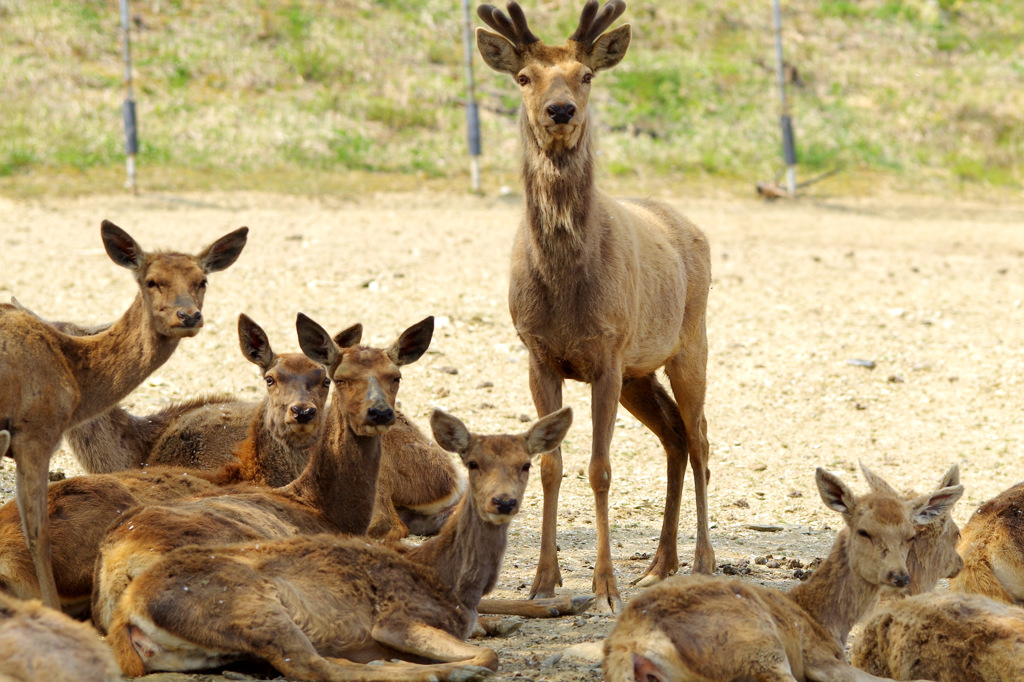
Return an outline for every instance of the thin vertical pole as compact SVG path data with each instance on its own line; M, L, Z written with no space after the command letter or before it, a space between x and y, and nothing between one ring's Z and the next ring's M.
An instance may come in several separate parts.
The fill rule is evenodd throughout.
M125 67L124 77L125 95L123 106L123 114L125 130L126 169L127 175L126 186L130 188L133 195L138 193L136 178L136 158L138 151L138 141L135 102L133 97L130 40L130 22L128 0L120 0L122 33L123 39L123 59Z
M466 117L467 121L467 139L471 165L471 187L474 192L480 192L481 188L480 166L481 144L478 107L475 96L475 84L472 64L473 52L473 34L471 22L469 0L463 0L464 26L463 32L467 89Z
M781 32L781 16L779 0L773 0L773 14L775 34L775 43L777 62L777 75L781 107L780 123L782 135L784 159L786 166L787 190L790 197L794 197L796 193L796 184L795 167L797 162L792 122L785 90L785 79Z

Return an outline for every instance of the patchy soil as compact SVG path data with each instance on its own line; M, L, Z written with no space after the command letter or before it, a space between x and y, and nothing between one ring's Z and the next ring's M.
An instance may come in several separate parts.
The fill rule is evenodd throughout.
M862 461L898 487L930 488L952 462L959 462L967 491L954 516L963 523L974 506L1021 479L1023 419L1020 397L1024 373L1024 205L968 204L900 196L869 201L814 199L772 204L732 199L670 200L705 229L712 243L714 279L708 308L709 380L706 410L712 449L709 513L719 563L750 564L749 579L787 589L797 566L825 555L840 519L824 509L813 485L814 466L825 466L864 491L855 463ZM515 336L506 307L509 247L521 212L518 197L488 198L425 194L368 196L358 201L237 194L84 198L75 200L0 201L0 297L14 296L46 318L93 322L113 319L127 307L136 290L130 276L107 259L99 239L99 222L106 217L125 228L144 246L195 250L237 226L250 225L250 242L234 267L211 276L202 334L181 344L173 358L128 399L130 409L142 413L199 393L226 391L248 399L261 394L255 370L238 352L234 321L244 311L267 329L276 350L297 350L293 321L300 310L334 331L361 321L372 344L390 342L403 328L429 314L438 318L432 351L405 371L400 407L424 427L431 406L443 406L480 432L520 431L534 415L527 385L525 351ZM621 410L613 444L613 555L626 600L655 548L664 503L665 459L654 437ZM501 678L568 681L600 679L599 663L565 653L573 644L599 641L614 623L610 617L588 614L559 620L527 622L516 634L489 642L501 655ZM565 445L559 536L565 593L588 592L595 555L593 503L586 477L590 443L589 389L569 383L564 396L578 417ZM539 477L534 477L523 511L515 522L497 596L525 597L536 565L541 503ZM679 537L682 560L692 559L694 515L690 477L686 478ZM63 449L51 465L70 476L81 470ZM4 501L13 494L13 466L7 461L0 484ZM153 675L146 680L223 680L220 676ZM777 570L755 565L754 556L786 557Z

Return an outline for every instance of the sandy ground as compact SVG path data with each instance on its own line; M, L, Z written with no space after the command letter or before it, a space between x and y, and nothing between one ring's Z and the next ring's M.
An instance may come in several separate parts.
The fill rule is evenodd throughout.
M669 200L705 229L712 244L714 279L708 307L709 377L706 411L712 450L710 500L713 540L720 564L769 554L806 563L825 554L840 520L822 506L813 484L814 466L825 466L864 491L855 463L861 460L898 487L931 488L951 463L959 463L967 491L954 514L962 524L974 506L1021 479L1024 363L1024 205L966 204L943 200L898 197L866 201L815 199L773 204L733 199ZM128 230L144 246L195 250L241 224L251 227L249 245L232 269L211 275L202 334L181 344L174 357L127 400L132 411L146 412L201 392L226 391L247 398L261 395L255 370L238 352L234 321L243 310L267 329L276 350L297 350L293 318L301 310L332 331L362 321L370 343L385 343L426 314L437 316L437 329L429 355L405 370L400 406L424 427L431 406L445 407L480 432L520 431L533 412L527 384L526 357L507 313L508 253L520 212L519 197L383 195L349 201L242 194L94 198L0 203L0 298L13 295L45 317L86 322L112 320L126 308L135 292L131 277L106 258L99 236L99 222L106 217ZM627 414L620 414L613 444L613 555L626 600L655 547L664 501L664 457L655 438ZM565 593L589 592L595 550L592 496L585 476L590 448L589 389L570 383L564 396L578 416L565 445L559 536ZM599 680L599 665L565 653L573 644L599 641L613 625L610 617L588 614L554 621L533 621L508 638L490 641L501 657L500 679ZM523 511L515 522L497 595L525 597L536 565L541 499L539 475L531 483ZM692 560L694 511L688 474L679 535L682 560ZM747 579L788 587L794 570L756 568ZM51 465L71 475L81 472L64 449ZM2 499L12 496L11 461L2 472ZM146 679L224 679L216 676L152 676ZM776 533L751 530L756 523L780 526ZM849 363L871 360L874 369Z

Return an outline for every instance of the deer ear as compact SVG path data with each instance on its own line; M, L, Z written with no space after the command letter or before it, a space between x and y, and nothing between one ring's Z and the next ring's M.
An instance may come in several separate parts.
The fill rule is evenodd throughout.
M938 486L939 489L957 485L960 483L960 474L958 464L953 464L943 477Z
M514 45L505 37L482 28L478 27L476 31L476 36L478 49L485 63L496 71L508 73L516 75L521 68L522 60Z
M595 40L589 52L589 66L596 71L613 68L624 58L631 39L631 26L626 24L605 33Z
M248 227L242 227L222 237L206 248L198 257L199 265L205 273L217 272L225 269L234 263L240 254L247 241Z
M399 338L387 351L388 357L398 366L408 365L419 359L427 350L431 341L434 328L434 318L430 316L406 329Z
M864 465L863 462L859 462L863 474L873 492L891 495L898 497L899 495L887 482Z
M559 447L572 423L573 415L571 407L565 407L540 419L525 433L526 448L531 456L549 452Z
M434 437L439 446L448 451L463 455L468 451L470 443L470 434L465 425L457 418L441 410L435 408L432 413L430 423Z
M304 354L310 359L329 368L330 375L341 357L341 350L326 331L319 324L300 312L297 316L296 325L300 347Z
M361 323L357 323L340 332L333 337L334 342L341 348L349 348L358 345L362 339L363 327Z
M826 506L848 517L853 511L856 505L856 497L846 484L837 477L821 468L816 468L816 482L822 499Z
M911 502L911 520L916 525L922 525L932 523L948 513L957 500L962 496L964 490L962 485L955 485L940 489L928 495L921 496Z
M142 265L146 254L133 238L124 230L108 220L103 220L101 227L101 235L107 254L117 265L133 270L138 270Z
M264 330L244 313L239 315L238 324L238 333L241 352L246 359L260 367L264 374L269 369L274 357L269 340Z

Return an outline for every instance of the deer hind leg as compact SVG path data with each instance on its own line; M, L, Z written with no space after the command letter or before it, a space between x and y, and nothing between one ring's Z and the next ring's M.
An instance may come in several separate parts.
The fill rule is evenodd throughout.
M36 441L21 439L14 444L11 453L15 460L16 501L28 550L34 564L42 601L45 605L58 610L61 608L53 572L47 498L49 459L57 446L60 436L59 432L55 438L45 438Z
M665 449L667 457L667 482L666 503L661 534L655 556L648 568L634 583L644 587L660 582L676 572L678 568L677 539L682 487L686 464L686 430L675 402L653 374L624 381L620 401L624 407L656 435Z
M541 544L537 570L529 595L530 599L554 597L555 585L561 586L562 582L557 555L557 517L559 492L562 476L562 464L561 447L541 456L541 478L543 494L543 506ZM562 380L538 363L531 354L529 374L529 383L538 416L542 417L562 408Z
M706 370L707 346L705 338L702 345L691 352L681 352L668 361L665 367L686 433L686 447L693 473L697 521L695 557L692 572L710 574L715 571L715 554L710 540L707 501L707 487L710 476L709 463L710 454L707 436L707 424L704 412L704 405L706 389Z
M498 667L498 657L491 648L471 644L455 637L444 630L419 622L405 622L396 617L376 624L373 628L371 635L378 644L423 659L456 665L447 667L451 672L460 667L496 671ZM415 670L424 666L412 665L409 670ZM441 669L446 666L432 666Z

